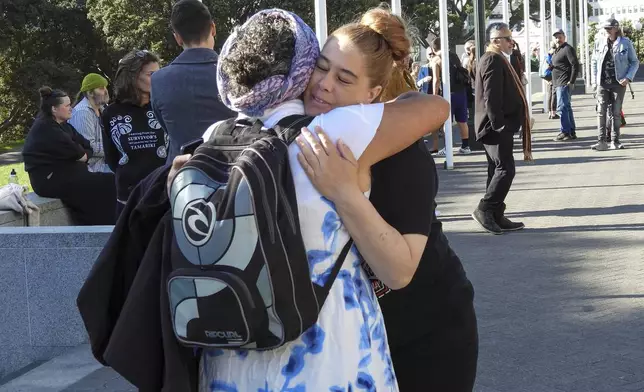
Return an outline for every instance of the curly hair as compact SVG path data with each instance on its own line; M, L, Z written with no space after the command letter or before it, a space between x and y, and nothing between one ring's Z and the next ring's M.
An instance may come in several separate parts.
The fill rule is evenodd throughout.
M235 96L241 96L248 93L258 83L274 75L288 75L295 52L295 38L289 21L277 15L262 15L261 19L243 29L239 29L236 41L227 56L220 58L222 71L228 76L230 85L230 95Z
M152 63L160 63L160 58L155 54L149 51L135 49L128 53L120 60L113 85L115 93L115 98L117 102L127 102L136 104L140 104L141 98L140 93L136 86L136 81L141 71L145 65Z

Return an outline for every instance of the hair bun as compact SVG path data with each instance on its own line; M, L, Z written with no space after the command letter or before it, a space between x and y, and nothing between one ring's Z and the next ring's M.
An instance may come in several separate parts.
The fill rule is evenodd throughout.
M40 96L44 98L45 97L51 96L53 93L53 89L47 86L44 86L40 88L39 91Z
M382 36L388 44L392 53L392 56L395 62L399 63L408 57L411 53L411 42L405 21L399 16L394 14L389 10L383 7L378 7L367 11L361 18L360 24L370 28Z

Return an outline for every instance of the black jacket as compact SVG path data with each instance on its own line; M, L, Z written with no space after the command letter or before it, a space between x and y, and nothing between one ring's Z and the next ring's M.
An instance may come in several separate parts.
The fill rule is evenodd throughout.
M552 57L552 63L553 67L552 72L552 82L555 87L563 86L569 83L574 84L576 80L579 69L579 65L577 55L575 49L567 43L565 43L558 48Z
M508 62L504 59L502 54L487 52L481 56L478 66L475 89L475 127L477 140L494 138L495 134L501 132L517 132L523 123L525 115L525 109L520 93L511 73L512 71Z
M110 367L142 391L185 392L196 391L198 383L198 357L193 350L179 345L173 333L169 312L169 303L165 288L167 277L171 271L168 254L172 238L172 219L166 189L166 182L169 166L165 166L156 170L134 189L105 247L99 256L77 298L77 304L89 335L92 352L98 361Z
M202 136L209 126L217 122L230 118L237 117L236 113L226 107L220 100L217 85L217 67L218 55L214 50L205 48L194 48L184 50L171 64L154 73L152 77L151 94L151 103L156 117L168 134L169 138L169 151L167 159L168 164L178 155L181 145L192 141Z
M150 105L139 106L129 103L114 102L103 111L101 118L103 125L103 137L106 162L114 173L116 178L117 198L125 202L136 185L152 172L166 163L167 151L167 135L155 117Z
M26 138L22 153L25 165L25 170L29 172L40 167L48 167L77 163L87 153L88 159L92 157L93 152L89 141L77 132L70 124L66 123L60 124L51 118L43 115L40 115L33 124Z

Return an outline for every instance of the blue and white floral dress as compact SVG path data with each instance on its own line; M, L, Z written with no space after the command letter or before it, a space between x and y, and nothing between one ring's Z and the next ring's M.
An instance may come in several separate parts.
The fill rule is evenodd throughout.
M217 392L301 392L398 391L386 334L383 316L370 282L361 265L361 260L355 247L349 253L322 309L317 323L296 340L278 349L265 351L210 350L203 353L200 369L200 391ZM295 158L299 149L295 144L289 147L292 170L297 193L299 217L311 270L311 278L314 283L323 285L334 263L349 237L332 204L315 190ZM382 117L383 104L339 108L325 115L318 116L310 126L320 125L334 141L341 136L358 158L373 137ZM291 101L268 113L262 119L266 126L272 126L280 119L292 114L304 113L302 101Z

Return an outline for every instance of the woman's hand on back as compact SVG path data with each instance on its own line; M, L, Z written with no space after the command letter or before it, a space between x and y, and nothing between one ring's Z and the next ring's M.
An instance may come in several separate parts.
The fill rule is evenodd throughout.
M359 184L359 165L353 154L347 145L340 140L335 144L320 127L315 127L315 135L305 127L296 140L301 152L298 155L298 159L305 172L316 189L325 197L335 203L341 202L356 196L362 196Z
M86 153L82 156L82 157L78 159L79 162L86 163L88 162L88 157Z

